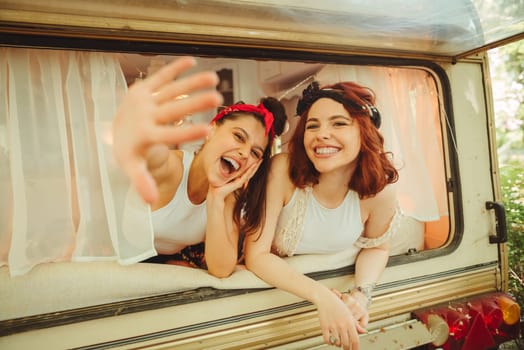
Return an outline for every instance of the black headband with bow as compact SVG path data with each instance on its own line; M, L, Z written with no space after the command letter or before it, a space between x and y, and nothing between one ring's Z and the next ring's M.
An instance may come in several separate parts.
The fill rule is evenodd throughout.
M318 82L314 81L303 91L302 98L298 101L296 111L297 115L301 116L314 102L321 98L329 98L334 100L353 110L366 110L370 117L371 121L378 130L381 124L381 118L380 113L375 106L368 104L361 105L344 97L342 91L334 89L320 89Z

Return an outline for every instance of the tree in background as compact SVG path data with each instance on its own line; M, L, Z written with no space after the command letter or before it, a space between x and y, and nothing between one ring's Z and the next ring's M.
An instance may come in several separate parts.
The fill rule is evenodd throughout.
M503 201L506 211L508 234L509 262L510 271L509 290L517 299L520 305L524 307L524 40L519 41L489 52L493 89L499 164Z

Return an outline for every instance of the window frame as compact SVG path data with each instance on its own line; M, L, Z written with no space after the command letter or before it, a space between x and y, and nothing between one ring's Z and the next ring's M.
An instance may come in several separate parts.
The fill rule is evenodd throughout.
M111 40L94 38L30 35L9 33L0 40L0 46L33 48L41 49L79 50L167 55L194 55L206 57L285 61L353 65L368 65L398 67L414 67L427 70L435 78L439 91L441 116L447 116L444 141L455 139L453 111L449 81L445 71L438 62L427 60L329 52L323 53L304 50L285 50L276 48L229 47L221 45L211 45L168 43L161 43L146 41ZM30 316L0 321L0 336L33 330L113 316L127 314L173 306L252 293L267 289L253 289L221 290L207 287L189 291L176 292L148 297ZM448 196L448 207L450 211L450 235L452 239L442 248L421 251L414 254L393 256L388 260L388 266L402 265L449 254L459 247L464 230L462 213L459 209L462 202L459 170L456 151L452 146L444 145L443 155L446 163L445 167ZM354 265L337 269L306 274L317 281L354 273ZM300 302L288 307L302 308L309 303ZM269 313L278 311L282 308L277 308Z

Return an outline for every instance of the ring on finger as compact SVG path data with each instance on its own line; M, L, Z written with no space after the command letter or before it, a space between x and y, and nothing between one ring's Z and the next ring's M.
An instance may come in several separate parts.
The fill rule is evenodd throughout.
M333 335L331 335L329 339L331 345L332 344L336 344L338 342L338 338Z

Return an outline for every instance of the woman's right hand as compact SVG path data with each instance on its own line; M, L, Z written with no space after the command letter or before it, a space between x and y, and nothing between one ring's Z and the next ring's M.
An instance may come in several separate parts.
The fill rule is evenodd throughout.
M158 190L154 179L147 166L147 154L150 147L156 144L179 144L204 137L208 131L208 125L197 125L181 128L172 125L192 113L208 110L219 106L222 102L222 96L214 88L218 82L218 78L215 72L200 72L178 80L174 79L195 65L195 60L191 57L183 57L167 65L146 79L133 84L124 97L119 106L113 122L113 150L116 160L130 180L132 185L146 203L154 203L158 198ZM191 95L185 98L175 99L184 95Z
M254 175L262 162L262 160L257 161L257 162L250 165L243 174L233 179L227 183L217 187L210 185L208 193L207 200L210 201L215 198L222 198L223 201L228 195L241 188L246 188L250 180Z
M364 300L357 299L355 295L348 293L342 293L336 289L333 288L332 291L335 295L343 301L352 314L354 318L358 323L358 333L367 333L366 327L368 326L369 317L369 313L367 308L365 305ZM367 304L367 300L364 295L363 297Z
M362 330L352 313L341 299L334 293L330 292L319 299L316 304L319 314L320 322L324 340L326 344L342 347L347 350L359 350L359 334Z

